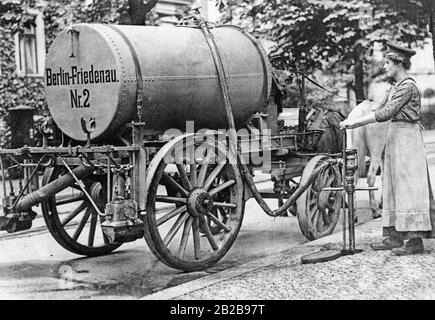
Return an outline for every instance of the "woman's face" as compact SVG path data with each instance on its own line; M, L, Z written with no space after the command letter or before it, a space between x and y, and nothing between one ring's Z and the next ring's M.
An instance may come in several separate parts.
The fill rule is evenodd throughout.
M386 58L384 64L383 69L387 76L391 78L395 78L397 74L399 68L400 67L393 62L393 61L388 58Z

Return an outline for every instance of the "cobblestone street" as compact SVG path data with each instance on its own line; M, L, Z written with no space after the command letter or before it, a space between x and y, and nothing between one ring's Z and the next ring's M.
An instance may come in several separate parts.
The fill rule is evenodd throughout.
M362 299L366 300L403 299L435 299L435 257L433 253L435 248L435 240L425 240L426 248L424 253L411 256L397 256L388 251L374 251L368 246L371 242L380 240L381 230L380 218L357 227L357 248L363 249L363 253L341 257L332 261L314 264L301 264L301 256L311 252L318 251L327 244L329 247L338 248L341 244L341 233L335 234L288 251L271 264L258 268L252 265L252 270L248 267L238 275L227 279L222 275L223 280L212 285L201 288L190 285L190 292L176 296L176 292L183 293L183 284L178 288L171 288L169 293L173 293L172 298L177 299L195 300L208 299L226 300L241 299L273 299L303 300L320 299ZM160 292L155 298L164 296L166 292ZM208 282L203 278L204 283Z

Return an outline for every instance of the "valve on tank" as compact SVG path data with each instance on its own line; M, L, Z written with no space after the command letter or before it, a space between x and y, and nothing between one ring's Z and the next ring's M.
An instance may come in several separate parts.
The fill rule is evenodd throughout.
M113 191L114 199L110 202L106 204L105 213L106 213L105 220L101 225L104 233L108 238L111 243L121 243L134 241L139 238L143 237L144 233L143 228L143 222L139 219L137 204L134 200L126 199L126 179L125 170L121 169L116 169L116 173L114 177L114 189Z

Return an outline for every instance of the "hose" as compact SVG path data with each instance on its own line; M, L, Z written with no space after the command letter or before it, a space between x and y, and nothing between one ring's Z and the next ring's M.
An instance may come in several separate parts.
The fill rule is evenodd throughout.
M244 175L245 182L255 199L260 206L267 215L274 217L280 216L283 214L293 205L297 202L296 201L308 188L317 178L319 175L329 164L328 162L323 162L320 166L313 170L313 171L308 179L305 184L300 184L296 190L292 194L284 203L284 204L275 210L271 210L267 203L263 199L254 182L252 176L248 173ZM246 166L246 164L243 165Z
M220 54L213 36L208 28L207 23L204 19L199 19L198 24L202 31L212 54L216 68L220 86L223 97L224 105L226 110L227 122L230 134L229 141L230 153L235 159L239 158L236 153L237 147L237 140L235 124L229 93L229 88L225 72ZM291 196L286 200L284 204L275 210L272 210L264 200L256 186L247 164L243 161L239 161L242 171L245 183L251 192L253 196L264 212L270 216L275 217L282 215L292 206L303 192L311 185L321 172L330 163L326 162L315 169L310 176L305 184L299 186Z

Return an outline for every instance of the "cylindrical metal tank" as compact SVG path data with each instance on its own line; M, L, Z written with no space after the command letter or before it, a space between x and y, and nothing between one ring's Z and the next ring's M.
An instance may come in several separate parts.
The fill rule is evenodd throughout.
M82 118L88 130L92 126L91 140L110 137L124 124L135 119L137 111L138 82L142 84L143 106L141 119L149 130L163 132L171 127L185 131L187 121L194 121L195 130L206 128L213 129L226 129L226 115L216 69L210 49L201 30L193 27L168 27L76 24L61 32L50 48L46 59L45 88L48 106L55 122L64 133L76 140L85 141L87 136L81 126ZM271 72L267 56L255 39L238 27L224 26L211 29L221 55L228 79L234 116L237 128L243 126L250 116L266 106L271 87Z

